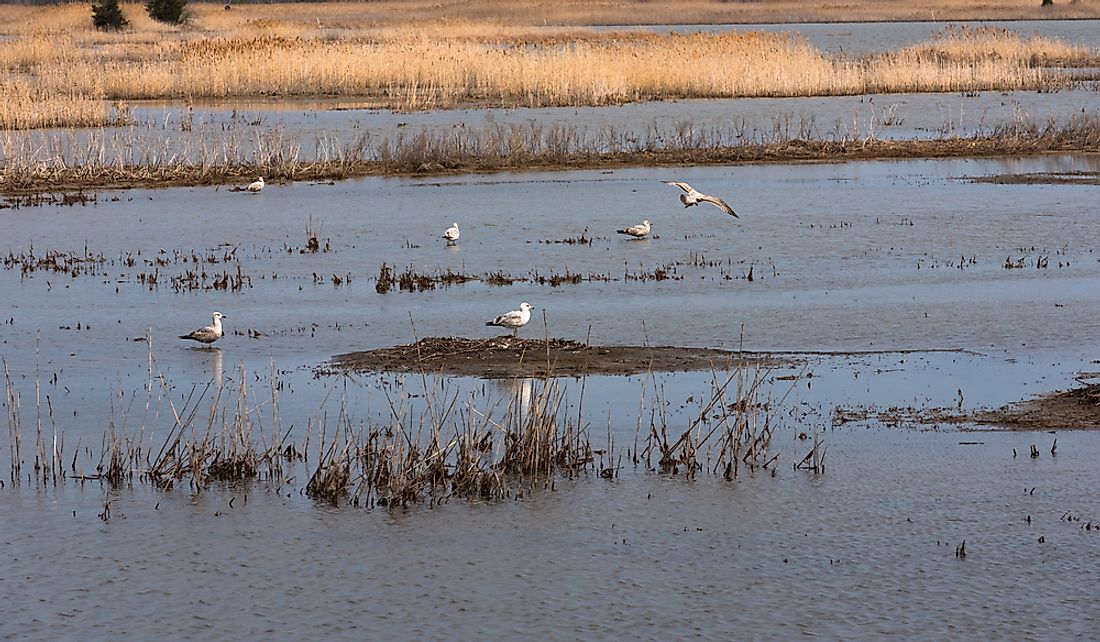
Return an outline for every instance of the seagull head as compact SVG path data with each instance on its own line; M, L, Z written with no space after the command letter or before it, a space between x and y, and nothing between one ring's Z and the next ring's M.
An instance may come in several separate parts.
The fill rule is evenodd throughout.
M523 301L519 306L521 310L530 312L529 311L533 310L533 306L527 302Z
M646 220L643 220L642 225L647 226L651 225L650 224L650 222L647 218Z
M212 316L214 320L219 320L224 318L228 317L222 313L218 311L214 311Z
M453 222L452 225L452 227L457 228L459 227L459 224L457 222Z

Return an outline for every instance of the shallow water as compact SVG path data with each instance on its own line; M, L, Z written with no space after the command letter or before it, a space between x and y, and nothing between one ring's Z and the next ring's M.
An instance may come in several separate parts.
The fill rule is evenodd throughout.
M534 173L428 179L368 178L329 185L275 184L256 196L210 188L126 191L116 203L104 192L95 205L0 211L6 234L0 255L54 250L107 257L94 276L0 270L0 298L13 302L0 332L0 348L16 373L33 381L36 336L44 380L57 373L53 401L59 408L105 398L104 385L136 389L147 377L147 346L132 340L151 330L160 367L181 384L210 380L214 368L231 373L243 361L252 372L315 366L336 353L409 342L416 336L492 334L482 322L527 300L537 308L527 335L549 334L601 344L659 344L736 348L786 351L882 351L962 348L1018 361L1042 360L1061 363L1060 371L1082 370L1099 351L1094 337L1080 332L1100 310L1093 294L1100 283L1095 185L1008 186L970 182L967 177L1011 172L1092 170L1100 163L1093 156L1049 156L1025 159L923 161ZM474 275L498 271L521 278L567 271L611 279L557 287L525 283L499 287L476 282L418 293L375 293L375 279L382 264L429 273L450 270ZM189 263L151 266L159 251L223 255L234 247L236 261L205 267L209 273L240 270L252 283L239 292L209 290L174 292L168 280L196 267ZM680 208L676 189L658 181L676 177L728 198L743 216L735 221L711 207ZM175 336L207 323L214 308L229 316L221 350L181 349ZM613 231L644 218L652 220L655 239L628 241ZM331 251L303 255L306 224L311 217ZM460 221L464 235L456 247L447 247L438 236L452 221ZM682 280L624 280L664 266ZM587 234L591 245L540 244ZM137 278L156 269L161 285L152 289ZM1024 259L1027 269L1004 269L1005 258ZM1049 257L1046 270L1033 267L1038 257Z
M952 94L894 94L798 98L753 98L636 103L613 107L484 108L406 112L376 109L355 100L207 102L195 105L189 117L180 103L142 103L132 109L137 125L61 132L48 130L8 133L3 138L0 158L22 158L25 149L44 160L59 156L69 162L82 162L91 149L98 158L101 146L106 159L135 164L163 163L175 154L197 161L217 162L226 153L239 159L252 159L259 148L280 149L297 160L332 159L338 150L375 160L380 145L412 141L423 132L435 136L461 131L475 133L518 127L522 133L535 124L545 133L554 128L571 133L579 147L602 150L643 148L646 140L661 148L682 140L707 145L780 142L792 139L855 140L874 138L896 140L988 135L997 127L1018 124L1065 124L1071 117L1100 117L1095 89L1089 86L1055 92L985 92L974 95Z
M142 424L149 349L132 339L152 330L155 358L176 404L211 379L239 385L238 365L262 397L272 362L280 369L282 422L301 440L308 418L334 413L338 396L358 421L385 418L385 391L420 389L419 377L313 378L312 369L337 352L409 342L416 335L490 336L483 321L528 299L538 310L524 336L552 335L594 342L737 347L787 351L886 351L859 355L799 355L799 362L768 375L800 374L795 382L770 378L764 392L788 394L773 447L782 456L776 477L744 475L732 484L706 474L693 483L627 465L619 480L560 480L517 501L369 511L316 505L301 495L302 478L288 484L159 492L145 485L111 492L111 520L100 520L106 492L96 482L0 488L2 636L47 640L62 634L147 636L171 626L183 637L221 637L240 632L286 639L313 632L410 638L487 635L552 637L787 637L798 634L848 638L892 634L924 639L981 635L1027 639L1092 636L1097 620L1081 588L1095 582L1100 533L1081 526L1096 521L1098 438L1092 433L1058 433L1058 457L1048 455L1053 434L884 429L873 422L831 430L829 415L835 405L985 407L1071 385L1075 371L1097 369L1100 345L1089 329L1100 310L1100 233L1095 186L975 184L968 177L1017 172L1100 170L1094 155L1050 155L1035 158L521 173L439 179L367 178L329 185L273 184L258 196L198 188L100 193L95 205L0 210L0 255L57 250L104 255L109 261L90 276L0 269L0 298L10 302L0 341L22 401L25 461L34 430L36 340L43 387L68 453L98 448L111 406L128 435ZM711 372L587 380L583 407L598 448L607 423L621 449L635 437L640 390L661 386L675 426L684 425ZM617 280L564 286L468 284L419 293L375 293L374 278L381 263L427 271L606 274ZM192 264L160 265L157 289L136 281L159 250L221 254L234 247L241 271L253 281L241 291L173 292L167 280ZM709 207L683 209L661 178L680 178L729 199L742 216L736 221ZM190 348L173 337L206 322L213 308L226 312L228 332L260 331L256 338L230 333L212 350ZM809 448L796 433L823 429L830 464L824 476L790 470ZM505 395L521 384L456 379L426 384ZM630 242L612 231L645 217L660 238ZM622 281L622 277L678 262L675 281ZM332 251L300 254L310 216ZM464 232L457 247L447 248L438 235L456 219ZM582 234L595 238L591 246L538 243ZM150 423L165 431L170 409L161 400ZM1026 269L1004 269L1005 257L1025 258ZM565 382L575 405L579 382ZM1023 457L1034 442L1043 456ZM953 555L966 539L968 558Z
M552 638L624 636L658 639L733 635L767 639L806 635L845 639L895 634L911 639L982 636L1018 639L1090 639L1099 623L1086 588L1099 580L1100 533L1082 527L1097 520L1097 441L1094 434L1061 434L1058 457L1012 458L1011 452L1046 436L998 433L979 435L980 445L961 445L957 434L855 429L830 434L831 469L819 477L789 471L727 483L708 478L697 482L633 472L617 482L581 479L518 501L492 505L453 503L434 509L372 513L330 509L262 488L218 491L154 493L142 488L113 493L112 519L101 522L102 492L88 488L39 493L26 489L0 491L0 546L6 559L0 591L6 610L0 633L26 639L56 639L58 635L145 637L170 626L176 637L205 638L245 634L283 639L317 633L407 639L495 636ZM965 540L967 557L956 559L954 549Z

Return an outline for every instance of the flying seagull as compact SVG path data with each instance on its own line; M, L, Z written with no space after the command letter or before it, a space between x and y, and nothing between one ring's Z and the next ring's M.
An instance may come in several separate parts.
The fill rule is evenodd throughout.
M687 183L678 181L661 181L667 184L673 185L680 188L684 193L680 194L680 199L685 207L695 206L700 202L707 202L716 206L724 212L736 218L740 218L734 211L723 199L701 193Z
M530 322L531 312L533 308L528 302L522 302L519 307L519 310L511 311L498 316L494 320L485 323L488 326L498 326L513 330L513 337L518 333L518 329Z
M246 188L247 191L251 193L257 193L264 189L265 185L264 178L260 176L257 180L249 184Z
M617 230L618 233L640 239L645 237L650 233L651 227L649 220L644 220L641 224L632 226L622 229Z
M221 320L227 317L220 312L215 311L212 316L212 324L195 330L188 334L179 336L180 339L186 339L193 340L208 346L220 338L224 335Z
M443 238L450 244L454 244L459 239L460 235L459 225L456 221L451 227L447 228L443 234Z

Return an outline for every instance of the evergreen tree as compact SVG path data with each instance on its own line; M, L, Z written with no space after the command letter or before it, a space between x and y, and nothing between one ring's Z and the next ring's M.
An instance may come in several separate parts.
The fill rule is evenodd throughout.
M96 28L102 30L119 30L126 26L128 22L123 15L119 4L119 0L100 0L92 4L92 14L93 22Z
M173 24L178 24L184 21L184 10L188 0L147 0L146 7L148 14L154 19L161 22Z

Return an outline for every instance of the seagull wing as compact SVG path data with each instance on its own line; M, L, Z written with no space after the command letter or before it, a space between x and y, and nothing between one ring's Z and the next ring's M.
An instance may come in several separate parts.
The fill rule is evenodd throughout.
M518 311L510 311L510 312L500 315L487 325L493 325L507 327L514 327L522 324L522 312Z
M519 325L522 321L522 313L519 311L512 311L498 317L498 321L505 325Z
M193 331L186 335L182 335L178 338L187 339L198 341L204 343L210 343L219 338L219 335L213 326L206 326Z
M685 182L675 181L662 181L664 183L678 187L685 192L688 193L695 191L693 187Z
M716 206L724 212L736 218L740 218L731 207L722 199L717 197L706 195L699 195L698 200L710 203Z

